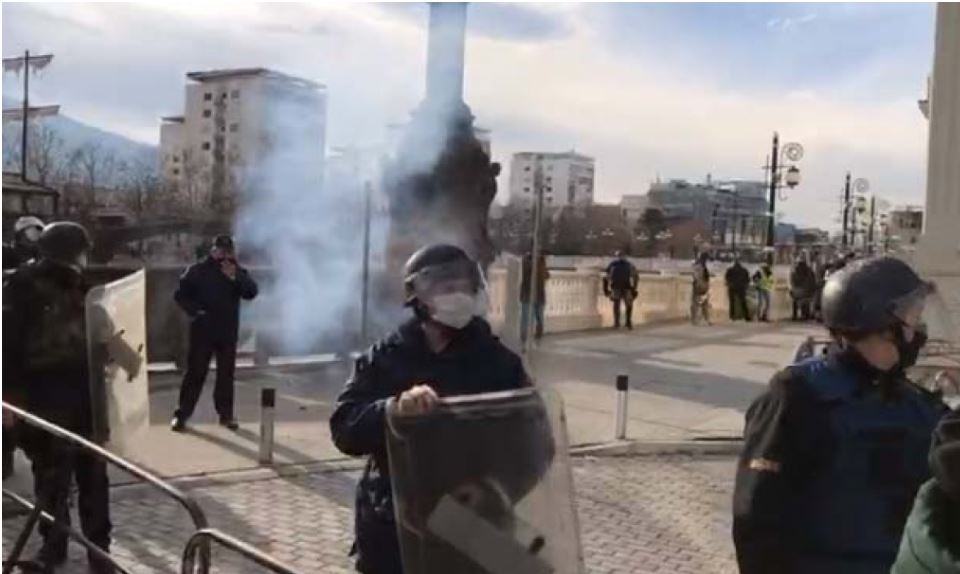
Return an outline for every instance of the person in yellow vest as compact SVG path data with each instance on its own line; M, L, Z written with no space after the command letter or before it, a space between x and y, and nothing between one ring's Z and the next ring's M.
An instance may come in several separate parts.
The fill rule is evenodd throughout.
M758 305L757 317L759 321L769 322L769 311L774 280L772 269L769 263L764 263L761 267L753 276L754 285L757 291Z

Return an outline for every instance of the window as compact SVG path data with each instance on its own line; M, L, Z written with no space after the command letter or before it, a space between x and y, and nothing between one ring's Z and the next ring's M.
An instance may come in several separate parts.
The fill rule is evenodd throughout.
M180 162L180 158L179 155L174 154L173 157L173 163L176 164Z
M172 171L172 173L175 177L176 176L180 174L180 170L178 168L174 168Z
M210 92L206 92L204 95L204 101L211 101L212 99L212 93Z
M229 131L232 133L236 133L239 129L239 124L237 123L231 123L229 127Z
M524 189L524 193L530 193L531 189L529 187L525 187Z
M240 91L237 89L235 89L231 91L231 98L234 99L239 99L240 95Z
M211 117L212 112L208 109L204 109L202 114L204 118L208 118Z
M211 146L210 142L203 142L201 147L202 147L203 150L208 150L212 147Z
M528 165L527 164L524 168L524 171L530 171L531 169L532 168Z

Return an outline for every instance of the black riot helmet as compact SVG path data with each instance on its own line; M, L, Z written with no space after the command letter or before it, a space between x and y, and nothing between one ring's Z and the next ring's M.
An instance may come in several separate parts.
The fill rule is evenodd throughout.
M824 325L832 331L853 335L878 332L901 323L909 310L922 302L934 289L933 284L922 280L907 263L892 257L880 257L853 261L829 277L822 291L822 312Z
M459 247L448 244L435 244L418 249L406 262L404 270L405 304L412 305L419 298L429 295L436 286L445 281L464 279L469 281L474 293L483 288L483 279L478 265Z
M86 229L81 225L73 222L63 221L57 221L45 226L38 242L39 251L42 258L69 264L73 264L77 262L81 255L89 251L92 246L92 242Z

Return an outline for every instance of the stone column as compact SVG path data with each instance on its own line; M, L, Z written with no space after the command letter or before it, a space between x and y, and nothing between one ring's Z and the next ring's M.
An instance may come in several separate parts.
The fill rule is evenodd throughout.
M918 270L938 284L939 294L929 305L928 318L932 335L960 341L960 242L960 4L940 2L937 7L937 18L934 62L930 100L927 184L923 234L920 240L915 261Z

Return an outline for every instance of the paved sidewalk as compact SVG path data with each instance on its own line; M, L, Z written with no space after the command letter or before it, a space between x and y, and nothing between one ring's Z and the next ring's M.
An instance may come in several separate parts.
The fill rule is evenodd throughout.
M734 463L731 457L672 457L575 458L574 473L586 568L592 574L639 574L656 573L723 574L736 572L730 538L730 508ZM212 525L251 543L306 573L341 573L353 571L346 555L352 535L352 500L357 471L333 471L188 488L207 511ZM114 492L115 553L136 572L178 572L180 551L191 526L182 509L153 492L137 487ZM262 572L227 552L218 549L214 554L214 572L233 573ZM72 547L70 563L60 573L86 572L82 551ZM6 553L22 519L3 520L3 545ZM35 539L28 550L35 550Z

